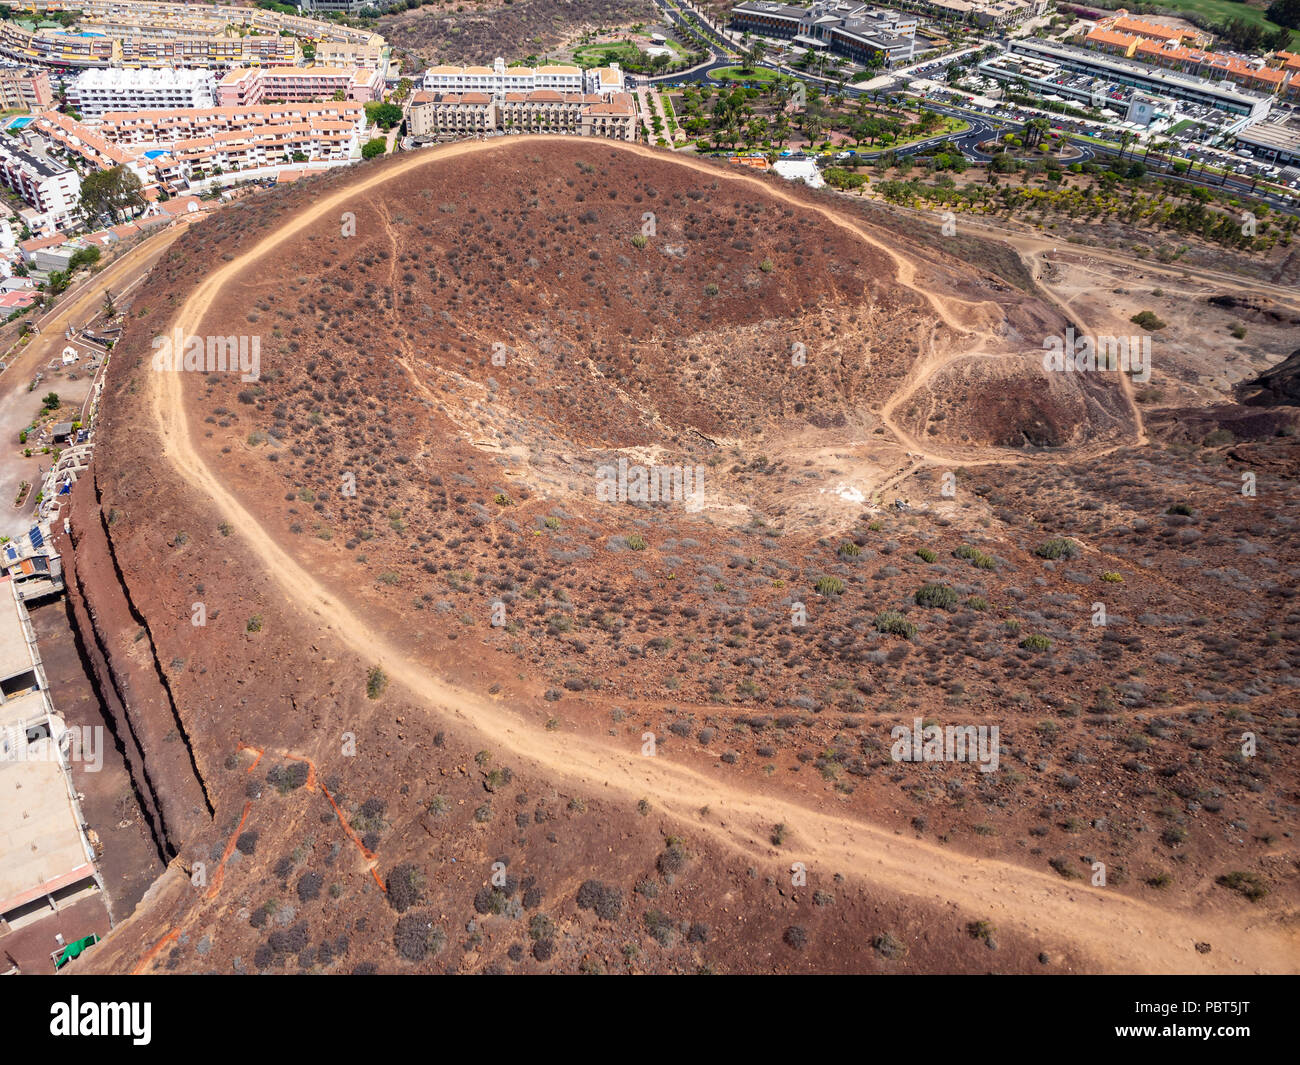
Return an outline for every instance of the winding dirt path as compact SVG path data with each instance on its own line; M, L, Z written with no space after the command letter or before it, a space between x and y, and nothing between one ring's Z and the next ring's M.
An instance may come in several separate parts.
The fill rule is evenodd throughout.
M479 734L487 745L533 765L543 777L593 796L632 802L644 797L723 847L760 861L773 871L797 860L829 874L837 871L883 890L957 910L966 919L986 919L1036 938L1048 949L1067 949L1085 967L1127 972L1296 971L1298 957L1294 935L1226 911L1203 916L1168 912L1132 898L1003 861L969 856L831 811L826 812L779 795L759 793L660 757L645 757L628 741L548 730L502 704L446 683L383 639L366 620L293 558L206 464L194 446L184 406L181 376L176 373L150 373L148 389L162 460L174 475L207 499L265 565L268 579L304 616L306 624L324 629L366 663L380 663L393 682L436 715ZM402 174L443 160L499 146L469 142L415 154L407 162L383 168L320 200L204 280L177 313L173 324L197 335L220 290L278 245ZM643 147L618 145L624 151L705 171L714 178L753 181ZM853 230L898 263L901 282L915 288L912 265L846 220L833 216L834 223ZM792 839L778 854L766 839L775 823L788 824ZM764 195L808 205L754 180ZM1214 943L1213 953L1201 956L1193 947L1198 940Z

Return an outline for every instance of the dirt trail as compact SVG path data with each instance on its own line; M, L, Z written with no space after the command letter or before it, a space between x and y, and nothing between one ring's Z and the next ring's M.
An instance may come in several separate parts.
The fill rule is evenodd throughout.
M591 796L635 801L644 798L724 846L760 861L774 873L798 859L828 875L838 871L889 892L954 907L966 919L988 919L1038 938L1047 949L1071 949L1080 964L1106 970L1136 972L1297 971L1295 934L1253 925L1232 911L1197 916L1172 913L1121 895L1068 882L1054 875L995 860L968 856L833 812L824 812L777 795L759 794L661 757L642 757L638 742L549 731L496 701L442 682L379 636L372 626L301 566L226 488L195 450L185 412L179 373L149 373L149 390L163 461L232 524L250 552L261 559L287 603L299 607L307 625L325 628L364 663L379 663L394 682L431 711L479 734L488 746L534 766L542 776ZM404 172L497 145L466 143L417 154L323 199L205 279L177 313L175 324L196 335L221 288L282 242ZM643 148L619 145L620 149L727 177L713 169ZM775 823L788 824L793 839L778 853L766 839ZM1203 956L1193 949L1198 940L1214 943L1214 952ZM787 198L763 183L763 194ZM911 275L910 265L900 263L900 274Z

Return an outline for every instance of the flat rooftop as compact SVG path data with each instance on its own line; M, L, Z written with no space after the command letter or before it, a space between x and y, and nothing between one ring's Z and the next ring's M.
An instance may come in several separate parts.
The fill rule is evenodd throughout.
M1293 118L1286 122L1262 122L1249 127L1236 134L1237 140L1252 144L1294 153L1300 152L1300 120Z
M21 624L18 606L14 599L11 577L0 578L0 680L7 679L34 668L26 635Z
M0 762L0 915L61 888L93 876L94 869L87 855L58 760Z
M0 705L0 766L10 754L9 747L10 738L4 734L6 730L25 724L29 727L44 718L47 714L44 697L38 689L8 699ZM12 739L17 742L17 736Z

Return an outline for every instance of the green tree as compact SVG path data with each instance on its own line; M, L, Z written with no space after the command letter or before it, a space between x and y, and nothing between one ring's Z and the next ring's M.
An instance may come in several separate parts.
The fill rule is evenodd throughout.
M387 147L387 142L385 137L377 137L366 142L362 147L362 158L368 160L385 154Z
M1267 18L1278 25L1300 30L1300 0L1273 0L1266 10Z
M376 101L365 103L365 110L368 121L386 131L391 129L402 121L403 115L401 107L391 103L383 103Z
M91 221L107 213L114 221L121 221L146 205L140 180L134 172L122 165L88 174L81 182L80 207L87 221Z

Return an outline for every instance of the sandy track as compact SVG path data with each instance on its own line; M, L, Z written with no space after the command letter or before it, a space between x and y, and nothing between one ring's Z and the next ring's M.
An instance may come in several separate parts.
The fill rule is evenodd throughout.
M1000 861L968 856L849 817L820 811L783 797L756 793L661 757L645 758L630 741L548 731L499 703L441 681L383 639L342 600L302 567L217 478L195 449L185 413L179 373L149 373L149 392L163 460L174 474L207 499L266 566L268 579L311 625L327 630L365 663L380 663L392 680L433 713L479 734L490 747L533 765L542 776L591 796L627 801L645 798L725 847L758 860L776 876L797 859L823 875L839 872L893 893L956 908L963 920L982 918L1023 931L1052 950L1070 948L1078 964L1107 970L1135 972L1295 971L1298 957L1293 937L1270 927L1252 927L1231 912L1201 917L1171 913L1118 894L1066 882L1054 875ZM499 147L491 142L458 144L414 155L323 199L205 279L177 313L174 324L196 335L220 288L284 241L399 175L450 158ZM620 149L701 170L721 179L752 181L646 148L620 145ZM778 855L765 839L776 822L789 825L792 840ZM1210 955L1195 952L1197 940L1215 944ZM910 266L883 248L900 266L900 275L911 275ZM779 191L757 181L764 194L783 198Z

